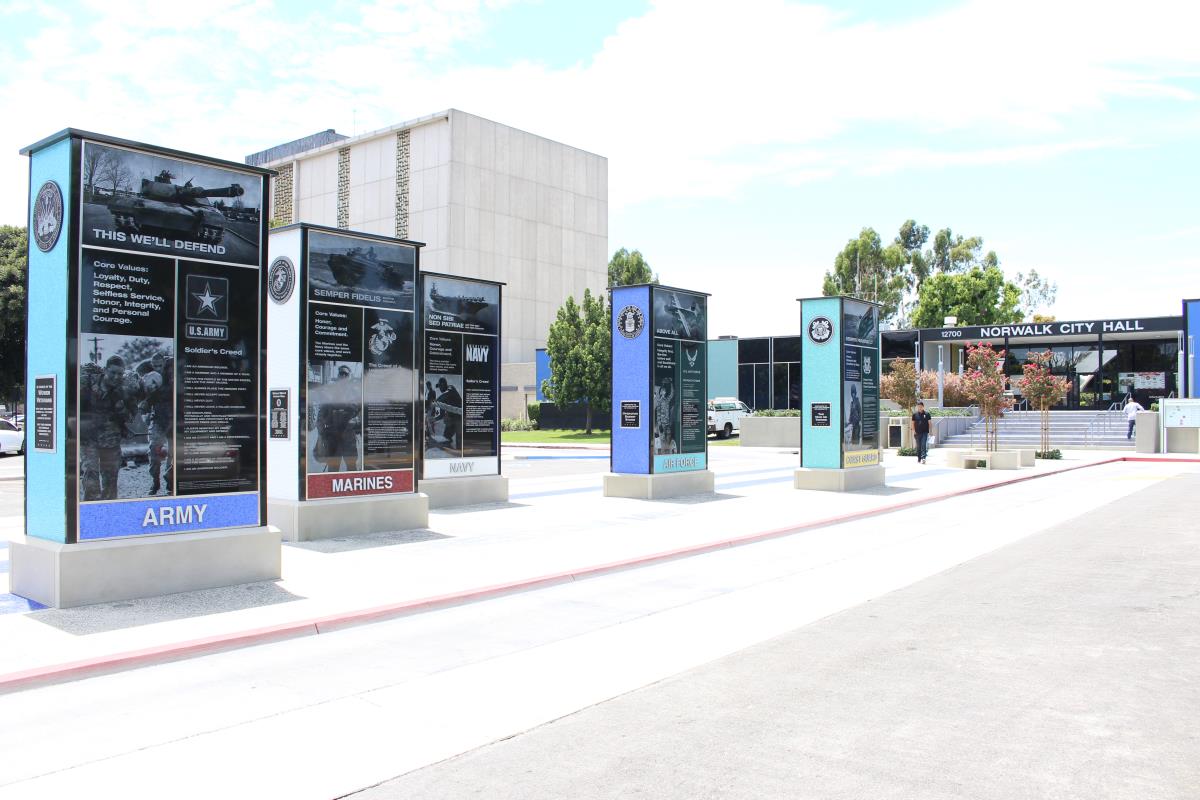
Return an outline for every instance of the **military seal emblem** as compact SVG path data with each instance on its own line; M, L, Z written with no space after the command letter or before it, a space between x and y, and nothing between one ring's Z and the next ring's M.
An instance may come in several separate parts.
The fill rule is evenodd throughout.
M619 311L616 320L616 326L621 335L629 339L636 339L644 328L644 314L637 306L629 305Z
M833 335L834 329L833 323L826 317L818 316L810 321L808 328L808 336L813 343L820 345L829 342Z
M285 304L290 298L296 285L296 273L294 265L288 257L280 256L271 263L268 274L269 292L273 301L278 304Z
M64 205L61 189L55 181L46 181L40 188L36 196L33 213L33 225L34 239L40 251L49 252L55 245L62 229Z

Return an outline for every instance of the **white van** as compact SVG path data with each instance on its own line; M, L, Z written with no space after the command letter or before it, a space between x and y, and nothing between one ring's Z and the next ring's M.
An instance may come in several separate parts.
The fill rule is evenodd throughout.
M753 413L747 406L736 398L730 397L719 397L708 401L707 414L708 433L717 435L719 439L724 439L736 432L740 433L740 419Z

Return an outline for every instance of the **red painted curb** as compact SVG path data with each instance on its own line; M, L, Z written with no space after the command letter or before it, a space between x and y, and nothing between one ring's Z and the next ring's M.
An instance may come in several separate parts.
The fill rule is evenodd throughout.
M378 606L349 612L129 651L0 675L0 694L46 684L119 671L171 660L295 637L321 634L348 627L497 597L594 577L604 574L759 542L813 529L869 518L1028 481L1097 466L1122 462L1175 463L1200 463L1200 459L1179 459L1133 456L1119 457L1062 468L851 513L823 518L799 524L722 540L668 550L602 564L468 590Z

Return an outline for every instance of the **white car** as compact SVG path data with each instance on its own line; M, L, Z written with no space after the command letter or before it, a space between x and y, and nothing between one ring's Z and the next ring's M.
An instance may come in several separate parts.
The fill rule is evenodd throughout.
M708 402L707 417L708 430L710 434L715 433L720 440L727 438L736 432L740 432L740 419L753 413L751 409L736 398L728 397L712 399Z
M12 423L6 420L0 419L0 453L24 454L25 446L25 433Z

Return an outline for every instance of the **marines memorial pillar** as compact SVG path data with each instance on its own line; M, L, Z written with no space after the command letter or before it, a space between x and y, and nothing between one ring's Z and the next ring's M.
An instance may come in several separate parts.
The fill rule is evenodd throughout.
M416 493L417 417L416 379L417 283L420 243L302 223L272 230L268 276L270 328L269 395L269 520L291 541L418 528L428 525L428 498Z

